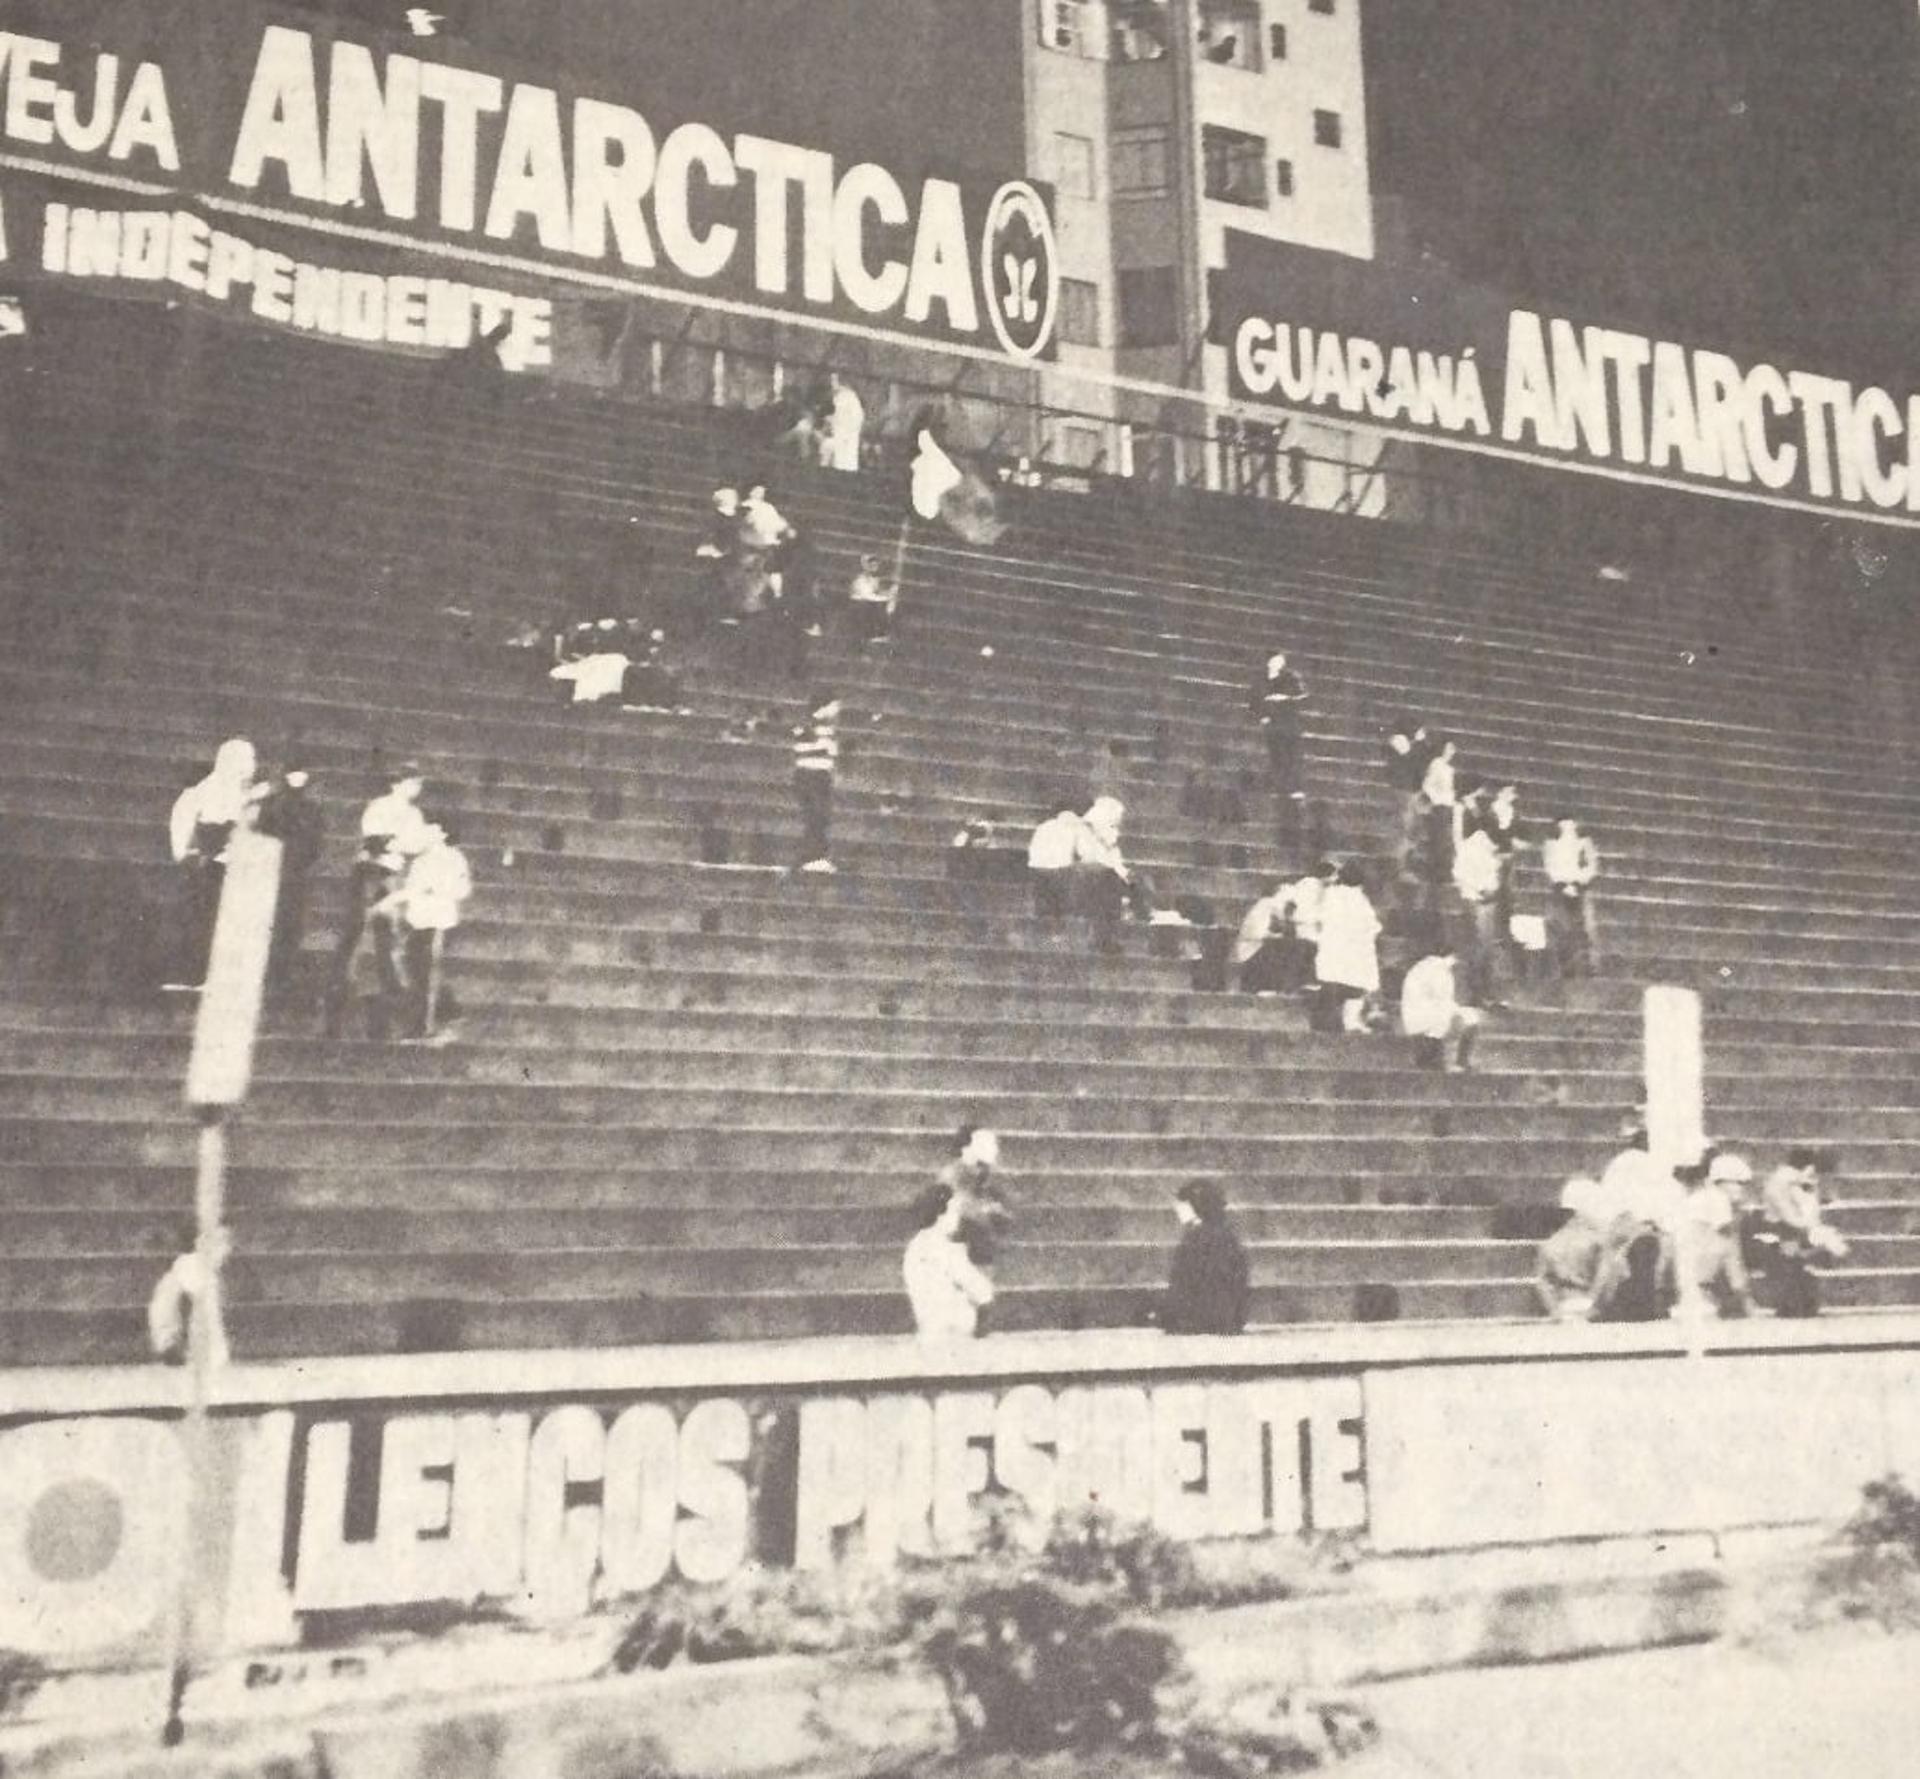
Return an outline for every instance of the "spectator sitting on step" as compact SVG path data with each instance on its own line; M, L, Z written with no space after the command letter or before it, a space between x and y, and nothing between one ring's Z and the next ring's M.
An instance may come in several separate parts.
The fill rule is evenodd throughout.
M917 1232L906 1245L901 1271L917 1335L924 1340L966 1339L976 1335L980 1311L994 1300L992 1280L970 1259L961 1233L962 1199L951 1188L938 1184L928 1187L914 1206Z
M230 1234L223 1225L212 1230L208 1254L201 1254L192 1222L184 1220L175 1235L176 1258L156 1282L148 1302L146 1314L149 1345L154 1357L168 1364L184 1364L189 1361L192 1322L205 1304L212 1307L208 1331L211 1365L217 1369L229 1364L230 1354L220 1309L219 1274L231 1250Z
M936 1184L951 1191L960 1202L958 1225L967 1253L977 1266L990 1266L1013 1223L1013 1214L995 1178L1000 1158L1000 1142L994 1130L969 1123L960 1126L955 1136L955 1152L936 1177Z
M1401 991L1401 1020L1403 1032L1413 1040L1423 1067L1466 1072L1471 1066L1471 1050L1485 1016L1476 1008L1459 999L1457 959L1452 950L1423 957L1406 972Z
M1791 1150L1783 1164L1770 1172L1763 1185L1759 1205L1749 1222L1747 1242L1750 1270L1759 1278L1772 1309L1782 1317L1802 1318L1816 1315L1820 1307L1819 1281L1813 1269L1817 1261L1843 1259L1849 1250L1845 1238L1826 1218L1823 1187L1838 1171L1838 1159L1834 1150L1802 1147Z
M1752 1289L1743 1254L1743 1229L1753 1177L1750 1165L1738 1153L1716 1146L1690 1171L1686 1201L1687 1223L1681 1250L1689 1272L1684 1284L1722 1317L1746 1317L1753 1309Z
M1119 799L1109 796L1097 797L1084 813L1074 836L1075 847L1072 868L1078 902L1091 916L1097 949L1107 954L1120 950L1119 926L1127 907L1143 913L1143 889L1123 857L1121 839L1125 810Z
M1549 947L1561 980L1591 976L1598 962L1592 889L1600 867L1597 849L1572 816L1563 815L1542 848L1542 865L1549 887Z
M548 675L551 680L571 687L569 702L577 705L620 699L633 658L630 652L636 645L634 624L615 618L606 618L573 625L557 640L559 659Z
M1027 861L1036 917L1053 925L1064 920L1072 909L1072 871L1080 849L1080 836L1084 821L1073 801L1063 801L1057 811L1036 826L1028 846Z
M1250 1284L1248 1255L1228 1215L1225 1199L1217 1182L1202 1179L1188 1182L1177 1192L1173 1208L1182 1228L1159 1318L1162 1329L1169 1334L1238 1334L1244 1330L1249 1312Z
M854 647L863 649L890 641L899 598L898 581L883 580L881 559L875 553L861 555L858 569L849 586L847 597L847 634Z
M1306 986L1313 974L1314 940L1302 932L1303 919L1317 932L1318 907L1326 885L1320 877L1310 875L1292 882L1280 883L1252 904L1241 923L1230 955L1242 992L1270 995L1296 992Z
M1313 1025L1320 1031L1363 1032L1368 999L1379 994L1380 980L1377 943L1382 926L1366 890L1364 874L1355 862L1342 865L1320 901L1314 975L1319 988Z
M257 759L254 747L245 738L233 737L222 743L208 772L176 797L169 813L168 836L171 855L180 872L180 902L174 964L164 986L176 990L195 990L204 982L231 839L235 831L249 818L268 787L256 781Z
M1567 1180L1559 1199L1567 1218L1541 1246L1534 1285L1546 1313L1555 1320L1585 1320L1591 1312L1595 1287L1617 1217L1617 1207L1610 1201L1598 1181L1582 1174Z
M1638 1116L1623 1122L1624 1146L1606 1163L1599 1180L1608 1203L1637 1223L1655 1224L1670 1236L1677 1233L1686 1214L1685 1193L1670 1170L1662 1168L1651 1155L1645 1123Z

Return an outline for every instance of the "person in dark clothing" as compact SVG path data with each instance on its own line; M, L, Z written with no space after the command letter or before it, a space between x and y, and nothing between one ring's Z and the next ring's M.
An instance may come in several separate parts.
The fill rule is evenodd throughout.
M310 775L304 767L290 767L272 784L256 815L257 830L283 844L275 916L267 972L267 993L270 1004L297 1004L303 997L305 985L301 951L311 891L312 872L318 859L324 826L323 813L310 791Z
M802 835L796 871L831 874L836 868L831 858L830 833L833 793L840 752L838 733L841 704L838 698L809 700L809 718L793 730L794 788L802 819Z
M993 1262L1013 1223L1013 1212L996 1178L1000 1154L999 1139L993 1130L969 1123L958 1127L954 1155L936 1175L936 1184L962 1200L958 1221L959 1237L974 1265L987 1268Z
M1280 801L1281 838L1287 841L1299 834L1304 813L1305 794L1301 779L1301 709L1308 696L1307 684L1289 664L1285 653L1271 653L1255 678L1249 704L1267 749L1274 790Z
M1246 1252L1228 1216L1221 1189L1212 1181L1198 1179L1180 1188L1174 1208L1183 1230L1172 1263L1160 1321L1165 1332L1181 1334L1232 1334L1244 1331L1249 1309L1249 1270Z

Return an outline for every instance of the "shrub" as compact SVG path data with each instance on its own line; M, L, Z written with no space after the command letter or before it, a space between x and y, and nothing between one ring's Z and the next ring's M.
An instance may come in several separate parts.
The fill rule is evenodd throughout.
M1890 1630L1920 1626L1920 1498L1895 1474L1864 1485L1860 1508L1840 1530L1835 1550L1816 1566L1803 1622L1818 1623L1836 1618L1851 1622L1873 1621Z
M0 1648L0 1716L4 1716L26 1702L39 1687L44 1678L44 1669L33 1657Z

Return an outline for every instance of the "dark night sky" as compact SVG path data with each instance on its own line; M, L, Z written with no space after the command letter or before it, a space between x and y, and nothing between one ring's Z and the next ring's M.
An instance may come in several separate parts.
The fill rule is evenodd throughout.
M1367 17L1376 186L1403 195L1413 246L1562 313L1828 361L1834 371L1920 365L1909 343L1920 306L1911 288L1920 264L1920 12L1913 0L1373 0Z

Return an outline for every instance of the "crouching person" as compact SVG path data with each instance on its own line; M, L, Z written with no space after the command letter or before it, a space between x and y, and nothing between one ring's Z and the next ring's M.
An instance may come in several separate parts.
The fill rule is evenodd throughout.
M1591 1314L1602 1263L1608 1252L1613 1217L1599 1182L1584 1174L1568 1180L1559 1199L1567 1218L1541 1246L1535 1278L1535 1290L1547 1315L1556 1320L1584 1320Z
M1824 1188L1839 1166L1833 1151L1798 1148L1790 1152L1785 1163L1769 1174L1762 1189L1760 1207L1748 1226L1747 1252L1749 1263L1771 1308L1782 1317L1805 1318L1820 1312L1820 1287L1814 1268L1819 1261L1842 1259L1849 1251L1845 1238L1825 1217Z
M903 1279L917 1335L924 1340L968 1339L977 1334L980 1311L994 1299L993 1283L968 1255L961 1226L965 1200L950 1187L937 1184L928 1188L915 1205L919 1232L908 1242L902 1259Z
M1484 1020L1480 1011L1459 1001L1457 959L1450 950L1423 958L1408 970L1402 986L1401 1013L1403 1031L1414 1041L1423 1067L1464 1072L1470 1068L1473 1045Z

